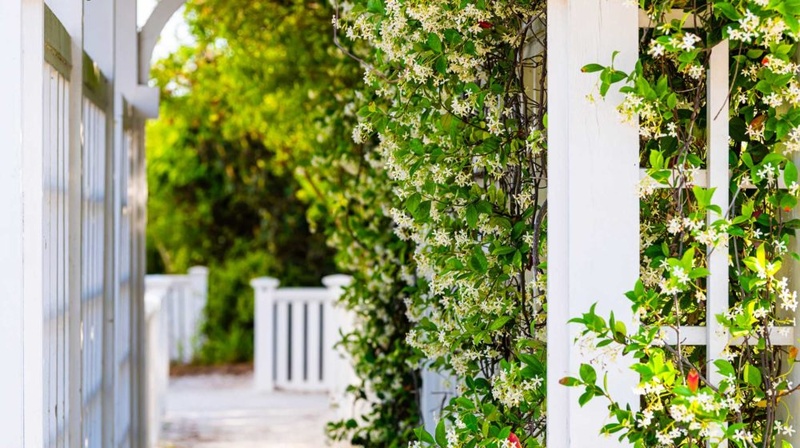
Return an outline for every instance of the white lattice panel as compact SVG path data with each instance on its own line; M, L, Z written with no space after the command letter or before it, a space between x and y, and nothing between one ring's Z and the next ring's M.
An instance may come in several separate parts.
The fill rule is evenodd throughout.
M44 288L44 375L45 379L44 402L44 447L66 447L69 409L68 395L69 381L69 323L68 270L68 222L67 193L68 189L69 103L69 81L50 65L45 63L44 108L44 215L44 264L43 268Z

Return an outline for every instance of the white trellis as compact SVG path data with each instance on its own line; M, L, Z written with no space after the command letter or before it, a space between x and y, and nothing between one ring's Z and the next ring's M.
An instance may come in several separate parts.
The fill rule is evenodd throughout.
M152 90L139 86L135 71L138 64L135 1L121 0L91 3L80 0L11 0L0 2L0 32L4 43L0 51L5 67L0 72L0 136L5 146L0 167L0 203L4 212L0 222L0 291L5 299L0 321L0 348L5 364L0 375L0 446L26 447L146 447L143 417L143 295L144 203L143 124L139 97Z
M569 346L577 338L576 329L556 326L585 311L596 301L603 315L612 309L618 317L629 308L621 294L632 287L638 268L638 201L633 197L634 173L639 169L638 141L634 127L620 124L613 108L622 99L612 93L604 102L589 104L583 96L593 90L593 77L580 75L580 67L588 63L607 60L613 51L621 51L615 63L622 70L630 70L637 51L637 31L651 26L647 15L617 3L601 1L593 4L563 1L551 3L548 10L550 127L549 139L550 219L549 249L548 440L566 440L564 447L620 446L614 438L596 439L597 430L606 423L604 406L578 408L576 396L557 385L559 379L577 371L579 364L587 361L579 348ZM712 49L707 77L708 135L706 170L701 170L696 180L699 186L716 189L712 203L726 211L730 202L729 147L729 45L724 41ZM716 384L721 380L711 363L721 357L726 346L743 344L742 339L732 339L715 317L729 308L728 248L725 244L708 253L709 272L705 325L664 328L668 343L706 347L709 380ZM614 379L610 384L614 395L636 408L639 400L629 392L637 380L625 368L631 361L624 359L608 368ZM771 328L771 340L776 345L793 345L796 332L795 327ZM611 266L602 266L590 258L592 253L613 254ZM707 218L709 225L722 217L710 211ZM684 12L676 10L671 16L681 19ZM799 409L796 397L789 408ZM796 444L800 439L795 434L791 441ZM631 315L622 318L631 322Z

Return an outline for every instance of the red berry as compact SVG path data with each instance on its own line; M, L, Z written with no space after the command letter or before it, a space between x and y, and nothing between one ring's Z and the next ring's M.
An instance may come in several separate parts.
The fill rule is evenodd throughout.
M492 28L493 25L489 22L483 21L479 21L478 24L480 28L484 29L488 29Z
M522 448L522 445L518 437L512 432L508 437L508 442L510 442L513 448Z
M769 59L768 57L764 57L761 62L763 66L764 65L765 66L769 64Z

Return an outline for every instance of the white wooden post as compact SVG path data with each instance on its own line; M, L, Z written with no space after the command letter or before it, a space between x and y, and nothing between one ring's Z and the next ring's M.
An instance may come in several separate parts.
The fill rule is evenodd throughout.
M323 315L324 327L323 343L325 347L323 361L323 375L331 395L334 400L341 403L344 397L344 392L348 385L357 378L352 365L342 349L335 347L340 340L340 333L345 334L353 330L354 322L351 313L338 303L344 288L352 282L351 276L339 274L323 277L322 283L330 291L330 298L325 303Z
M146 341L145 346L147 375L146 379L147 389L147 401L142 405L146 407L146 426L148 430L147 447L153 447L157 445L164 408L164 396L168 379L169 361L165 354L167 350L166 341L163 334L164 326L162 322L164 315L162 305L168 289L160 286L155 288L148 277L146 281L145 304L146 324Z
M263 277L250 281L255 293L255 310L254 373L255 389L260 392L270 392L274 390L275 358L274 359L275 335L274 319L275 293L279 285L279 280L269 277Z
M596 89L597 76L581 73L581 67L589 63L610 64L612 52L619 51L615 64L619 70L632 71L638 55L638 10L618 0L557 0L548 2L548 89L549 118L548 141L548 201L549 205L548 244L548 419L547 438L565 448L605 447L620 446L616 438L598 438L601 427L608 422L606 404L596 400L581 408L578 404L579 389L566 388L558 383L562 377L577 375L580 364L588 362L590 355L574 344L580 329L575 325L566 325L569 319L587 311L597 301L597 313L606 316L610 310L631 329L633 319L624 293L633 287L639 271L639 209L636 191L639 155L637 127L621 123L615 107L623 98L613 88L605 101L589 103L585 97ZM638 409L638 397L631 391L638 377L628 368L632 360L619 358L608 361L606 371L615 380L609 382L610 391L617 400ZM599 368L600 382L605 373Z

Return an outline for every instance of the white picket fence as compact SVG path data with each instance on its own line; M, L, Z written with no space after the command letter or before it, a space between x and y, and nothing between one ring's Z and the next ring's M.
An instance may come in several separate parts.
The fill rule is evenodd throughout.
M279 288L279 280L268 277L254 279L251 283L255 291L255 386L258 391L271 391L275 390L313 392L329 392L335 395L339 389L343 390L352 379L352 369L335 346L339 339L339 334L350 330L353 324L349 314L336 304L344 286L350 283L351 277L343 275L333 275L322 278L323 288Z

